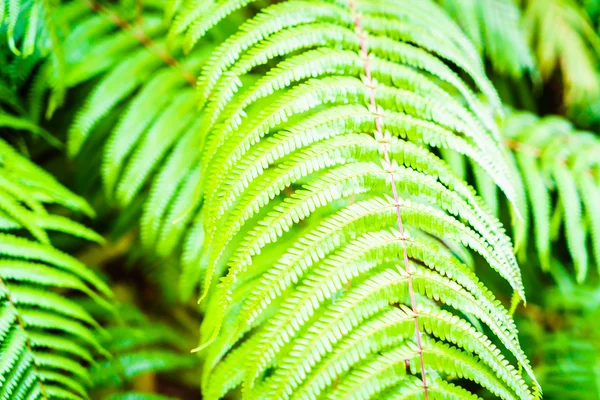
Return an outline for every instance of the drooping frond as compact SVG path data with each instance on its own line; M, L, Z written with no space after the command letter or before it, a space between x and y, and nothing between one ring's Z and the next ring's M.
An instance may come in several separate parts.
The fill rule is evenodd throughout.
M108 136L102 160L102 176L106 195L122 206L128 206L139 196L148 192L141 221L142 243L162 256L168 256L183 240L190 218L177 219L189 209L194 209L202 197L197 195L199 151L202 141L199 131L200 122L197 118L194 88L195 77L207 56L208 48L193 52L186 57L182 57L182 44L180 40L166 41L164 37L167 31L160 8L145 3L143 19L124 18L119 10L100 9L95 13L88 13L64 42L67 53L74 53L83 40L97 43L75 59L69 60L67 78L72 85L101 76L84 105L78 112L69 131L67 147L70 155L89 156L85 147L93 138ZM116 123L100 124L103 119L110 120L110 116L115 116Z
M552 249L563 231L575 269L577 279L580 283L587 277L590 264L600 266L600 202L600 141L594 133L577 131L568 120L558 117L537 118L533 114L512 112L504 125L503 130L507 144L512 150L524 182L532 217L532 228L535 234L535 246L543 269L549 270L552 256Z
M101 241L100 237L92 231L60 214L48 211L53 207L60 206L90 215L94 213L84 200L69 192L50 175L19 154L5 142L0 140L0 399L85 399L90 381L87 368L97 354L106 354L93 333L99 325L69 294L79 292L89 296L102 306L111 309L107 300L111 295L109 289L87 266L50 245L49 233L55 231L90 240Z
M527 73L533 73L536 68L531 51L527 42L522 22L521 11L516 0L489 0L485 1L471 0L439 0L439 2L453 19L455 20L481 53L486 55L497 72L515 77L520 77Z

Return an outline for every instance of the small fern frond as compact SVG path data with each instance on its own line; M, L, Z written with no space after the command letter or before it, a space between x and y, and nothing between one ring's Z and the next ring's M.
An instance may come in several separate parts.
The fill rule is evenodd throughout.
M6 74L13 86L20 86L35 69L34 68L45 58L52 69L52 84L53 94L56 103L60 104L64 98L65 90L65 54L62 47L63 35L63 7L48 0L34 0L30 1L16 0L0 2L0 33L8 45L9 52L0 51L3 64L2 74ZM75 8L66 5L64 9ZM39 121L34 117L35 122Z
M600 193L599 162L600 141L592 133L577 131L567 120L557 117L547 117L539 119L530 114L514 112L505 123L504 133L508 144L512 149L519 168L523 176L532 215L535 234L535 244L542 268L546 271L550 269L552 243L557 241L551 227L564 224L564 231L570 254L574 264L577 279L580 283L586 278L591 258L595 260L595 264L600 266L600 245L598 227L600 215L597 198ZM551 210L555 210L553 218Z

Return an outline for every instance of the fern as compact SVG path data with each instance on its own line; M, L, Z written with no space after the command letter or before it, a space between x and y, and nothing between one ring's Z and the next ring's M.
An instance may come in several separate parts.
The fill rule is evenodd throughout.
M431 2L410 2L410 7L385 1L313 3L290 1L267 8L224 41L204 66L197 85L203 110L202 136L207 135L203 150L201 189L205 198L198 217L203 226L204 242L199 262L206 270L198 271L196 261L184 270L182 282L186 294L202 275L206 314L201 331L205 362L203 385L206 398L218 398L239 384L246 398L368 398L390 393L439 393L459 398L465 396L464 390L445 382L454 373L474 381L501 398L530 398L534 395L512 365L488 339L457 314L458 309L481 320L533 379L533 373L519 346L511 319L490 293L446 246L433 238L462 243L479 253L522 295L520 277L508 238L479 198L436 157L433 148L452 148L474 160L513 200L512 172L506 163L493 120L474 94L477 90L493 104L499 102L484 74L476 51L452 22ZM189 4L175 18L173 36L184 32L188 50L212 27L248 1L227 1L200 6L209 12L195 14ZM319 30L324 23L336 26L335 45ZM270 68L263 78L252 80L252 70L262 65ZM474 87L459 78L443 60L460 68ZM264 65L276 57L280 62L274 66ZM225 274L217 285L212 278ZM435 17L437 25L425 23ZM442 303L455 312L439 308Z
M542 385L548 398L590 397L597 393L596 292L573 282L594 284L594 264L600 265L598 135L580 131L562 117L541 117L504 109L494 85L518 107L556 112L564 110L529 88L560 93L570 116L585 112L573 124L595 122L593 98L598 97L598 37L593 24L575 0L284 0L173 0L57 2L32 0L0 2L0 128L8 141L58 170L64 165L56 155L65 133L66 153L72 160L73 190L92 199L108 246L83 252L79 261L55 248L79 239L102 242L102 237L66 216L76 212L93 215L91 207L2 140L0 149L0 400L30 398L165 400L175 395L194 397L200 386L202 398L285 399L481 399L540 399ZM109 287L83 264L99 264L120 300L143 305L143 312L124 306L114 315ZM553 281L529 267L523 279L515 254L551 273ZM31 146L15 131L28 131L50 143ZM503 227L510 216L514 246ZM189 339L179 325L201 331ZM586 10L596 19L597 6L586 1ZM524 282L533 288L526 309Z
M518 79L528 72L537 85L540 76L543 82L554 84L559 80L564 82L563 101L569 110L584 108L591 101L595 102L599 95L598 67L600 44L594 25L585 11L575 0L527 0L521 1L503 0L476 1L472 0L438 0L450 16L455 19L480 52L486 55L495 71ZM588 8L593 17L597 7L592 0ZM527 100L527 95L520 94L520 101ZM521 81L522 86L527 81Z
M0 139L0 277L0 399L36 398L79 399L87 398L89 375L85 366L92 362L96 354L106 354L93 332L100 326L71 296L66 297L65 292L80 292L89 296L102 306L110 309L111 291L86 265L51 246L48 232L55 231L94 241L103 241L96 233L62 215L48 212L49 205L58 205L90 215L94 213L84 201L60 185L55 179L19 154L5 142Z
M13 84L21 85L42 59L47 58L52 70L52 78L53 100L50 106L47 116L50 116L56 107L62 104L65 94L64 78L65 68L65 56L61 45L64 34L64 22L62 11L58 6L58 2L47 0L10 0L0 2L0 34L6 37L10 55L0 47L0 59L3 65L2 74L8 74ZM38 117L33 122L38 123Z
M198 146L202 139L197 134L199 122L194 120L195 99L193 85L201 64L207 58L207 51L195 52L179 63L174 57L182 56L182 44L175 41L170 45L162 38L167 32L161 9L146 1L141 26L119 10L99 8L94 12L81 10L79 24L65 40L65 51L69 54L75 53L82 43L90 41L98 44L77 53L79 57L68 60L67 77L70 86L101 76L100 80L77 115L68 135L67 148L69 154L87 157L85 142L92 137L103 137L108 127L110 133L104 153L102 174L106 196L122 206L128 206L149 186L150 192L142 217L142 243L164 257L173 253L185 232L188 220L172 223L197 200L194 196L198 171L194 171L194 163L198 163L198 155L188 150ZM98 126L100 120L116 114L119 118L116 125ZM118 64L125 56L129 61ZM125 111L120 105L125 102Z
M600 148L600 140L591 133L578 131L565 119L557 117L547 117L540 119L529 113L512 113L505 123L504 132L508 145L513 148L514 156L521 172L532 212L532 225L535 232L535 244L542 269L549 270L551 266L553 244L557 243L560 233L560 227L564 225L564 232L578 282L583 281L588 274L589 266L594 264L600 267L600 222L597 198L600 194L598 155Z

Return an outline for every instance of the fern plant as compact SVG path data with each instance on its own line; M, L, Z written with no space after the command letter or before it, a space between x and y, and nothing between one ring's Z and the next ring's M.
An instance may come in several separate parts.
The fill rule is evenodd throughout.
M306 338L320 339L308 327L323 326L335 333L348 314L358 319L345 329L353 331L391 316L386 309L392 303L397 324L410 325L392 344L376 339L370 352L388 351L381 381L372 377L355 395L373 396L387 390L419 390L459 395L464 390L430 374L462 374L504 398L533 396L521 377L487 338L431 301L428 297L482 319L530 376L534 377L516 339L515 328L508 315L449 249L462 242L479 253L525 298L509 239L475 194L438 159L430 148L453 148L473 159L511 196L511 177L492 117L474 93L479 91L498 109L498 98L482 70L476 51L447 17L431 3L417 4L412 12L388 2L315 4L306 14L304 2L291 1L267 8L226 40L205 63L202 55L197 58L203 69L199 84L203 123L193 135L204 146L196 185L187 190L195 202L205 195L191 235L204 234L204 247L196 262L186 262L181 287L183 296L189 295L203 273L203 296L209 297L203 332L207 344L212 343L204 371L207 396L218 396L244 379L244 392L251 396L273 396L305 392L315 397L328 387L334 397L350 389L355 376L382 359L346 361L346 369L335 373L325 368L328 359L346 354L339 333L326 347L342 346L336 350L309 353L308 364L298 369L297 345L307 349ZM213 3L208 18L195 18L188 5L174 18L173 36L186 31L182 46L189 51L212 26L245 3ZM134 141L115 135L105 162L120 167L118 153L127 156ZM85 122L101 115L86 110L78 117L69 146L77 151ZM234 376L219 376L219 366L238 361L249 357L248 365ZM253 79L251 71L276 56L283 59L261 78ZM431 13L440 19L440 31L426 32L423 17ZM458 66L474 85L460 78L443 60ZM272 317L263 329L244 335L267 315ZM238 82L255 80L248 90L236 94ZM140 66L150 72L141 59L157 60L151 51L140 54ZM228 269L227 277L213 288L213 276ZM344 304L336 317L326 299ZM403 382L405 359L415 377ZM119 124L132 126L134 107ZM139 136L154 116L144 116L146 124L135 125ZM237 329L220 332L225 317ZM188 219L194 204L179 207ZM134 167L145 172L140 159L133 156ZM181 75L168 68L166 73L181 82ZM227 356L228 350L243 337L243 343ZM281 364L281 370L274 369L263 382L264 372ZM333 381L347 372L345 384ZM268 258L259 255L267 245L270 249ZM362 334L373 334L379 330L375 325ZM404 230L403 216L413 228ZM460 349L479 354L474 359ZM309 379L312 368L321 374ZM262 267L254 271L255 256ZM426 360L435 366L427 373ZM302 220L304 229L292 229ZM400 252L404 261L392 261ZM419 298L426 312L419 313ZM109 189L115 184L105 177ZM448 244L434 241L441 236ZM452 366L454 357L463 361Z
M91 207L7 144L1 146L0 247L0 305L0 398L59 398L164 399L175 394L161 385L165 376L194 391L199 384L203 398L284 399L438 399L536 399L542 396L536 373L550 389L550 398L561 395L558 371L576 351L575 347L554 358L544 346L529 347L530 331L519 304L538 262L558 280L559 262L572 263L578 280L594 281L592 264L599 262L597 135L579 131L564 119L508 111L493 86L507 82L540 85L553 84L559 67L565 78L565 106L587 101L596 58L591 52L597 40L582 9L565 0L553 0L547 11L538 1L396 0L195 0L122 2L8 2L1 47L1 127L31 131L55 147L32 153L32 158L56 171L80 193L90 197L102 216L96 223L103 237L64 216L66 208L92 215ZM127 226L127 235L99 251L157 255L164 285L143 288L145 279L127 277L122 259L99 263L117 294L123 278L142 289L120 300L140 304L147 318L122 312L112 317L110 288L81 262L56 250L57 239L80 237L97 241L139 218L139 227ZM172 318L185 308L186 327L200 325L199 344L189 355L188 333L180 335ZM547 21L559 21L567 26L568 37L548 36ZM521 345L513 311L526 332L524 348L534 357L531 365ZM179 275L177 305L165 289ZM91 297L92 306L82 307L77 290ZM557 329L542 337L564 344ZM525 284L514 251L526 266ZM68 161L60 160L64 132ZM535 245L528 245L529 227L534 230ZM504 229L510 224L515 246ZM564 58L575 53L584 63ZM559 254L566 243L571 257ZM40 32L33 46L30 32ZM539 356L553 360L539 365Z
M193 218L187 241L194 250L185 250L180 294L188 299L202 279L202 298L207 298L202 331L205 354L204 397L218 397L243 382L244 396L278 398L282 396L377 396L387 391L462 396L469 392L444 380L455 373L478 383L502 398L529 398L535 395L514 367L519 364L535 382L511 318L456 254L463 245L476 251L524 298L520 275L508 236L477 195L436 156L434 149L452 149L471 158L513 199L512 177L493 116L477 96L481 94L500 113L498 97L484 74L477 50L434 3L411 2L411 9L388 2L315 2L291 1L266 8L232 34L207 58L204 49L192 50L211 27L229 26L230 15L248 2L209 3L210 12L199 14L202 5L191 2L175 14L169 55L148 35L137 55L104 76L77 118L69 136L69 152L77 153L97 121L142 84L142 76L154 76L131 100L107 144L103 166L104 187L125 203L131 200L165 152L171 152L154 185L145 212L181 226L174 239ZM192 118L196 102L180 68L200 72L197 88L202 115L192 127L181 115ZM166 101L165 91L173 91L177 100L158 118L156 112L139 114L145 103ZM466 321L471 318L481 319L516 364L512 365L489 339ZM128 85L108 91L125 72L137 78ZM179 48L190 52L184 63L170 61ZM142 235L157 239L157 222L146 230L142 219ZM430 14L440 21L437 30L424 29ZM391 342L384 338L389 328L399 332ZM169 133L167 146L151 145ZM243 360L248 361L232 375L232 367ZM373 336L370 346L357 339ZM172 133L174 117L182 124ZM261 78L252 72L267 67ZM218 285L212 277L226 275ZM360 348L364 356L351 357Z

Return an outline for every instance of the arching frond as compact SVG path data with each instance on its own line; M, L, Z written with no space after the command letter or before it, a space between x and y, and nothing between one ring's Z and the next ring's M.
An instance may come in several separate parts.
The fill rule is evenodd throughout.
M468 158L514 202L513 169L507 163L493 116L479 98L497 106L498 98L483 72L479 54L453 22L433 2L351 1L325 2L287 1L267 8L248 21L216 49L202 67L198 83L202 120L199 136L204 137L198 192L204 199L186 254L181 294L188 296L201 279L205 316L201 331L205 362L203 395L217 399L239 385L245 398L341 398L345 395L375 399L383 393L410 393L418 387L420 395L439 392L455 398L466 394L444 380L452 370L503 398L534 398L533 392L511 363L515 362L535 378L518 342L516 330L508 313L450 249L457 242L477 252L522 295L521 277L504 230L477 194L436 155L437 149L454 151ZM185 35L185 47L192 49L212 27L218 27L249 0L213 2L187 2L175 16L172 36ZM501 350L458 315L462 312L482 322L501 343ZM442 303L453 311L437 309ZM266 68L258 77L253 71Z
M388 391L396 396L420 388L420 394L465 395L467 389L446 382L454 374L467 378L501 398L534 398L538 391L532 369L519 344L516 329L507 311L464 264L466 249L474 251L524 299L520 273L509 238L483 201L437 154L453 150L480 168L480 176L516 203L514 169L508 164L495 117L502 114L498 97L485 74L478 51L445 12L431 1L285 1L265 8L231 32L247 0L189 1L175 8L168 44L161 36L167 29L151 5L145 10L141 35L106 9L84 21L66 45L87 36L102 44L103 57L87 54L71 63L70 82L80 82L102 75L69 131L68 153L85 156L87 143L107 132L102 171L105 193L126 206L149 185L150 191L142 218L142 242L167 256L183 238L181 297L187 300L200 286L205 316L201 331L204 353L203 394L216 399L239 385L245 398L339 398L342 392L370 399ZM396 337L388 338L379 318L390 318ZM215 50L207 44L207 32L224 40ZM108 29L107 14L125 32ZM89 59L109 60L92 67ZM119 122L99 123L109 115ZM128 59L117 65L116 60L126 52ZM478 331L479 321L486 327L486 335ZM371 345L356 338L371 336ZM359 392L351 388L362 379Z

